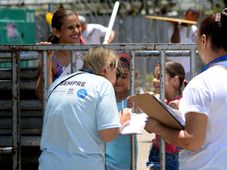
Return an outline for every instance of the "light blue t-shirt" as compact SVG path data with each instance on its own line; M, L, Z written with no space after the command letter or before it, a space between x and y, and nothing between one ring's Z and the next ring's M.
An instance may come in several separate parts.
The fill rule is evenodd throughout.
M42 153L39 159L39 170L73 170L77 169L90 170L90 169L97 170L104 170L105 165L104 160L105 143L99 138L98 131L109 128L115 128L120 127L118 112L116 102L113 86L108 80L103 77L88 73L81 73L65 81L55 88L48 99L44 119L41 143L41 147ZM49 92L60 82L70 76L70 75L57 79L51 86Z
M131 158L131 150L130 146L131 144L130 139L130 135L118 135L118 137L112 141L107 143L106 144L106 162L107 170L130 170ZM127 99L124 100L117 103L118 109L120 112L123 108L127 108ZM136 151L136 156L137 154L137 139L135 135Z

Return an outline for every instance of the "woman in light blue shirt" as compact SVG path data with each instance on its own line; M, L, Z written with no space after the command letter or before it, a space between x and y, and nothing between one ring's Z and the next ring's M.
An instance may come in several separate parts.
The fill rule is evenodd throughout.
M112 50L100 47L90 49L84 59L84 64L82 70L73 74L59 78L50 86L48 96L44 118L42 136L40 145L42 153L39 159L39 170L73 170L77 169L90 170L105 170L105 142L108 142L112 140L118 135L120 124L113 85L116 80L116 70L118 63L118 58Z

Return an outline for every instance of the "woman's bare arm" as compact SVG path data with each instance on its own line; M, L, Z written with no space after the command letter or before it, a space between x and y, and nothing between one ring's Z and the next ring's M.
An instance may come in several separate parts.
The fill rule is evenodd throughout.
M38 71L38 78L36 86L36 94L39 100L42 102L43 96L43 81L42 83L43 75L43 71L42 64L43 66L41 56L39 56ZM52 61L52 57L53 55L52 53L48 53L48 61L47 59L48 70L47 68L48 72L47 74L48 87L53 81L54 69L54 65Z
M201 113L190 112L186 114L186 125L184 130L176 130L168 128L163 125L156 120L149 117L146 125L145 128L149 133L155 133L161 135L167 142L175 145L185 149L194 151L201 148L205 140L206 134L207 123L208 119L207 116Z

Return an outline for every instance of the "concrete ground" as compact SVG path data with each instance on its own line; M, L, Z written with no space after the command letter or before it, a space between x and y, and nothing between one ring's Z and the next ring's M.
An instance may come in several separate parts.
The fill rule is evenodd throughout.
M138 135L137 134L138 142L138 157L137 166L137 170L146 170L146 166L145 165L147 161L150 147L151 146L151 142L154 137L154 134L150 134L148 133L144 130L142 134Z

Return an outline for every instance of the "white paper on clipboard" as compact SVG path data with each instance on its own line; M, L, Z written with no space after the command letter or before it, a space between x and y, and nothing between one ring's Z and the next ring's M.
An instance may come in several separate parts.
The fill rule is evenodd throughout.
M147 114L143 113L135 114L137 113L132 113L130 122L121 129L120 134L124 135L125 134L141 134L143 131L144 127L146 123L147 117L148 117Z

